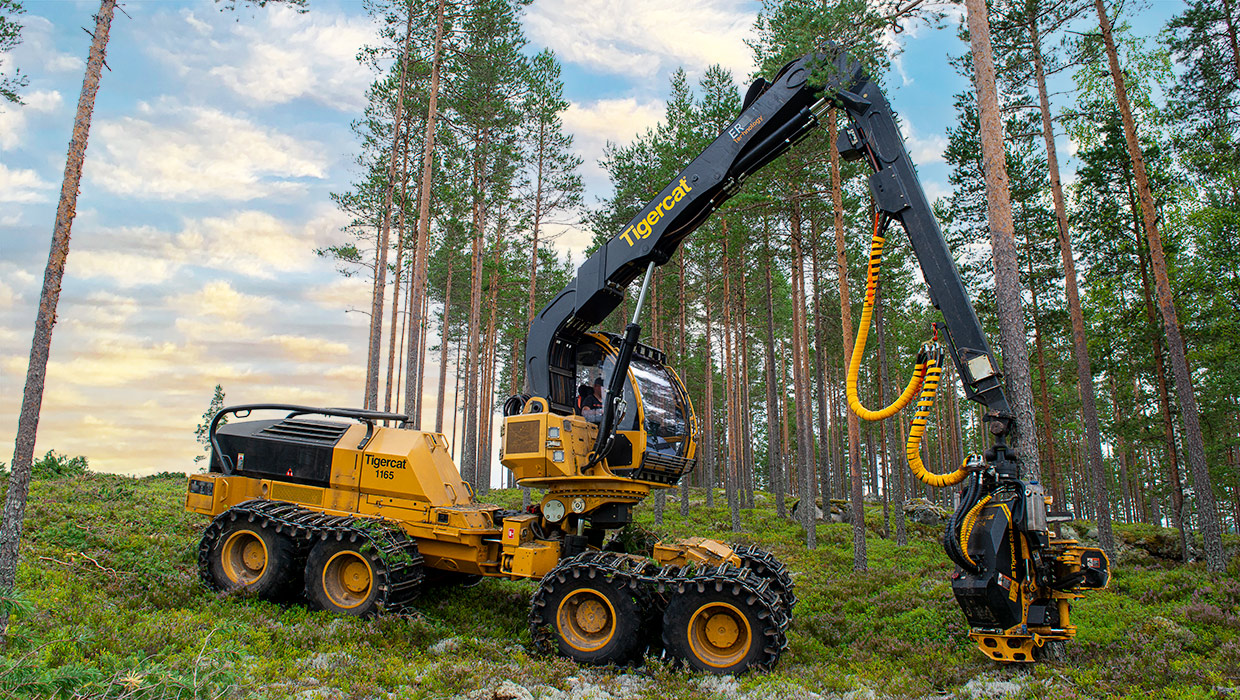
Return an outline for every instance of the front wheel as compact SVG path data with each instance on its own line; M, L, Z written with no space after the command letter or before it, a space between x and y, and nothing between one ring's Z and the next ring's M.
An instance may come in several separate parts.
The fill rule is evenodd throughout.
M627 662L635 655L640 639L642 615L633 597L619 579L608 577L606 570L585 556L568 560L546 575L535 595L531 612L531 632L537 647L545 652L555 651L580 663L600 665Z

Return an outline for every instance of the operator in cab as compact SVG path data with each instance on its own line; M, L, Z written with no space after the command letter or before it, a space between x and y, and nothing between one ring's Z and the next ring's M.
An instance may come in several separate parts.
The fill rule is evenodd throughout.
M581 384L578 389L578 395L576 401L576 408L578 413L591 423L600 424L602 420L602 401L600 394L604 380L600 377L595 379L594 388L587 384Z

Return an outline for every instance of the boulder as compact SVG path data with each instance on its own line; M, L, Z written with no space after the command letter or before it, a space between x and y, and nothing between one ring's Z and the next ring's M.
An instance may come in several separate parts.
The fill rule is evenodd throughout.
M931 526L940 526L946 523L951 515L951 511L924 498L914 498L905 503L904 512L912 521Z

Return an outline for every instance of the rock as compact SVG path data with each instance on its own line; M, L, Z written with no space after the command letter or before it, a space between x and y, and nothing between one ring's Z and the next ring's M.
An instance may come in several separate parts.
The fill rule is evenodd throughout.
M1004 680L983 676L971 680L960 690L959 697L974 700L1002 700L1020 697L1024 689L1022 684L1009 680Z
M473 700L534 700L533 694L525 688L509 680L505 680L493 689L483 689L472 692L467 697Z
M924 498L915 498L907 502L904 507L904 511L909 518L918 523L933 526L943 525L951 515L950 511Z
M1070 539L1079 541L1082 538L1075 528L1065 524L1060 526L1060 530L1061 536L1065 539Z
M736 697L740 687L738 681L732 676L726 675L724 676L706 676L699 679L697 684L704 692L713 696L732 698Z
M556 688L550 686L540 685L530 689L535 700L568 700L568 695Z
M428 653L435 655L440 655L459 651L461 644L460 640L454 636L441 640L428 648Z
M1091 527L1085 532L1084 537L1089 540L1097 541L1099 537L1099 530L1095 527Z

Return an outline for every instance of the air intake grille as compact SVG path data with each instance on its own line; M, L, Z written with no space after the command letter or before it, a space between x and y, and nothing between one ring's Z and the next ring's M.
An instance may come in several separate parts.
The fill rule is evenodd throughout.
M276 500L316 505L321 505L323 500L323 489L286 483L276 482L271 486L271 500Z
M540 451L541 436L541 419L531 419L533 420L509 421L505 428L506 432L505 455L510 455L520 453L535 453Z
M261 430L258 434L273 437L284 441L317 446L334 446L349 428L347 424L292 418L288 418Z

